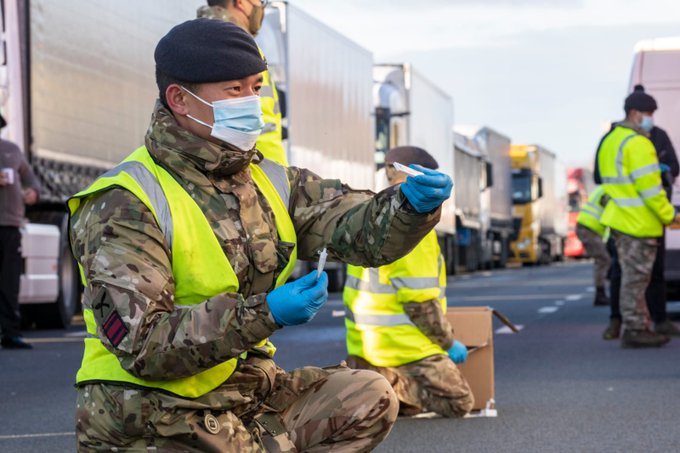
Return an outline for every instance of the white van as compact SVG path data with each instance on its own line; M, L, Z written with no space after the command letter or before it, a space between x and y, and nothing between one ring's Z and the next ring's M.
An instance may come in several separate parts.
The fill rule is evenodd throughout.
M655 124L664 129L668 133L676 151L680 149L680 35L679 37L661 38L641 41L635 46L634 57L630 80L629 93L637 83L644 85L645 91L655 98L659 107L654 116ZM665 276L669 287L680 288L680 230L666 230L666 241ZM680 206L680 177L675 182L673 190L672 203L676 206Z

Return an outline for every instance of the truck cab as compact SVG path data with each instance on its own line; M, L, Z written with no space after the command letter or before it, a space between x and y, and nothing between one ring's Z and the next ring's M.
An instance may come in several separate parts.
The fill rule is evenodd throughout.
M526 147L513 145L511 149L512 175L513 225L515 231L511 244L512 260L524 263L537 263L542 253L538 239L540 231L539 214L539 201L542 196L542 181L538 173L538 161L537 154Z

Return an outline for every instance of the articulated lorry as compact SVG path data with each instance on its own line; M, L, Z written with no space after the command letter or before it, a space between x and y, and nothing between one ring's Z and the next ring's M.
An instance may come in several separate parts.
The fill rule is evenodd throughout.
M284 139L290 165L310 169L322 177L339 179L356 189L375 189L373 97L373 59L371 53L331 28L287 2L275 1L267 9L262 28L256 39L266 56L271 76L279 92L285 130ZM329 262L325 268L329 275L329 290L341 290L345 277L345 265ZM316 264L302 262L293 275L298 276Z
M153 51L158 40L175 24L194 17L202 1L166 0L142 1L67 0L58 2L47 0L2 0L3 52L0 69L1 108L9 126L3 130L3 137L14 142L26 153L42 185L39 204L28 212L29 222L22 229L23 274L21 278L20 301L23 321L41 326L63 327L68 325L79 304L80 287L78 273L68 245L65 199L88 185L95 177L141 145L157 95L154 72Z
M646 92L653 96L657 101L658 109L654 114L654 120L656 124L667 132L675 149L680 149L680 124L678 120L680 116L680 36L641 41L635 46L634 55L629 87L630 93L636 84L643 84ZM680 289L680 230L671 230L667 229L665 238L666 244L665 269L665 277L669 288L676 290ZM680 187L677 180L673 185L672 204L680 208ZM670 150L656 150L662 152L670 152Z
M142 144L158 92L156 87L153 53L158 40L175 24L195 18L197 8L205 4L204 0L150 0L142 1L66 0L58 2L45 0L0 0L3 29L3 57L0 61L0 108L8 123L2 136L18 144L26 154L42 185L39 204L28 212L29 221L22 229L23 274L21 278L20 301L23 321L43 327L66 327L79 307L80 286L78 273L68 245L65 200ZM374 188L372 77L372 57L368 52L312 18L282 2L275 2L266 22L272 32L282 31L265 51L288 99L289 159L292 164L309 167L323 176L341 178L358 188Z
M374 84L373 89L375 113L375 163L377 167L376 185L378 189L385 187L384 166L385 153L392 147L408 145L417 146L426 150L438 161L439 170L454 178L454 192L459 190L458 185L467 184L467 181L457 181L454 177L453 138L453 104L450 96L419 73L409 64L380 64L374 66L373 75ZM456 268L456 245L455 202L456 194L444 203L440 222L436 228L445 260L448 272L452 273Z
M510 155L511 139L501 133L487 126L456 126L456 130L466 136L470 137L484 157L487 164L485 188L480 191L481 205L481 217L484 233L482 237L482 267L493 266L499 268L505 267L510 254L510 239L513 233L511 181L511 160Z
M566 257L578 258L585 257L586 253L583 245L576 235L576 227L581 205L587 202L588 197L594 188L594 180L592 172L586 168L578 167L574 167L567 170L568 213L568 231L566 240L564 253Z
M563 247L567 232L568 213L567 208L567 194L566 169L553 153L537 145L511 145L512 173L513 221L515 227L514 240L511 244L512 260L524 264L546 264L563 258Z
M489 190L491 171L491 164L486 159L484 154L474 140L460 133L454 131L454 180L459 182L454 195L456 200L455 204L457 249L457 262L460 269L470 272L483 268L488 268L491 264L491 243L486 239L490 224L489 210L488 197L483 196Z

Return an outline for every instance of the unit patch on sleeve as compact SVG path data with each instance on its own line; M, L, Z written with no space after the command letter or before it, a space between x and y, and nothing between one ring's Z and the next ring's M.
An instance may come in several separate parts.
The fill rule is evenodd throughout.
M104 333L113 347L117 347L128 332L128 330L119 314L115 309L109 315L103 326Z

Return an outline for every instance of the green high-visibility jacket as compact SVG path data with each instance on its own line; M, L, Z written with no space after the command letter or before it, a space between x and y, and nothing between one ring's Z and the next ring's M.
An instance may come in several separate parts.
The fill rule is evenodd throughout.
M447 353L440 346L434 343L413 324L404 310L403 305L409 302L423 302L437 298L443 312L447 311L445 294L446 282L446 270L434 229L407 255L392 263L378 268L364 268L350 265L343 295L347 311L345 322L347 331L347 348L350 355L361 357L373 365L380 367L393 367L416 361L434 355Z
M71 216L77 211L83 199L91 195L117 186L126 189L142 201L154 216L172 251L172 270L176 288L174 302L180 306L200 303L214 296L227 292L238 292L239 282L208 221L194 200L167 171L155 163L145 147L140 147L115 168L101 176L89 187L67 200ZM227 380L237 366L237 358L232 359L192 376L166 381L150 381L137 378L122 368L116 356L107 350L97 335L97 326L91 307L85 307L83 313L88 336L85 340L84 357L76 378L77 383L97 381L124 382L145 387L162 389L184 397L195 398L211 391ZM289 188L284 168L268 159L257 165L251 164L250 168L254 181L273 209L278 233L282 241L296 243L296 234L287 208ZM282 285L290 275L295 265L297 254L297 245L292 252L290 261L277 280L276 286ZM273 355L274 346L266 339L257 346L268 348ZM88 285L82 266L79 265L83 284Z
M648 138L629 128L619 125L604 139L599 150L598 162L604 190L611 199L607 204L601 219L603 224L623 233L637 237L662 237L664 225L672 222L676 211L668 200L662 186L658 162L654 146Z
M576 222L586 227L604 237L607 229L608 228L601 223L601 218L608 199L603 187L599 186L589 195L587 202L580 207L580 211Z

